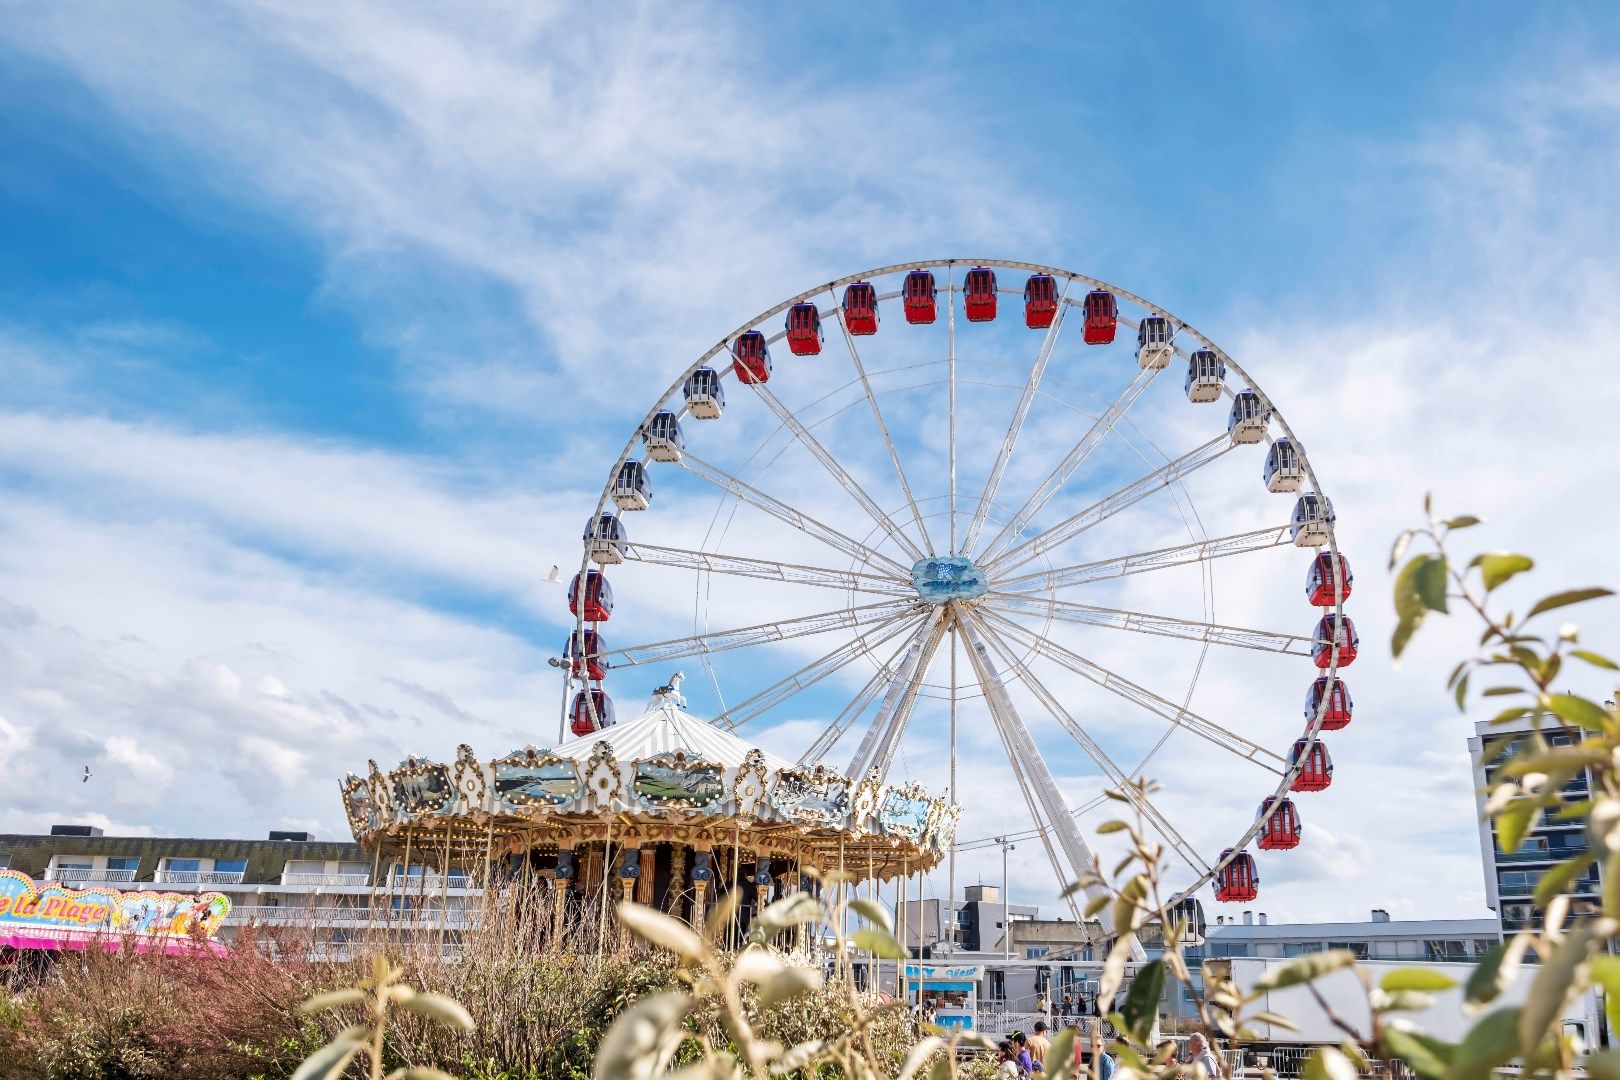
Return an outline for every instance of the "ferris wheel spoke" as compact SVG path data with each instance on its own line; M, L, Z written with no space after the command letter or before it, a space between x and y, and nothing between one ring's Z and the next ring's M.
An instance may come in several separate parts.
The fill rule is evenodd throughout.
M1110 783L1142 816L1195 873L1202 875L1211 873L1212 869L1199 856L1196 850L1132 782L1132 776L1118 765L1062 705L1058 697L1043 684L1023 661L998 638L990 637L992 646L1011 670L1015 671L1052 717L1060 724L1101 771Z
M778 581L872 594L900 597L914 595L914 588L898 579L851 571L656 545L627 540L624 547L625 557L643 563L716 574Z
M1218 459L1237 445L1223 432L1195 449L1171 461L989 561L985 565L986 572L1005 574L1072 540L1087 530L1135 504L1185 478L1204 466Z
M906 533L896 526L866 491L765 384L756 382L748 385L795 437L821 464L827 471L851 496L885 533L903 548L915 560L921 560L926 555Z
M1047 330L998 453L962 545L964 551L971 552L1001 483L1042 378L1068 309L1066 298L1073 280L1066 280L1056 315Z
M981 554L981 558L993 560L1003 544L1016 541L1024 529L1057 493L1078 468L1112 430L1120 419L1151 383L1159 368L1142 368L1121 393L1093 423L1031 496L992 539ZM986 507L980 506L979 513L983 513Z
M910 623L921 618L915 612L903 611L871 626L868 630L745 700L713 717L711 722L728 730L735 730L840 670L856 658L866 654L907 630Z
M847 323L841 306L835 305L836 317L852 362L855 368L897 478L904 494L915 524L929 555L934 553L934 548L918 504L901 463L898 452Z
M948 330L947 376L949 505L950 541L950 552L953 556L959 553L957 530L958 526L957 499L957 372L954 285L954 266L947 265L946 301Z
M987 619L1020 644L1131 703L1199 736L1233 754L1279 776L1285 772L1286 764L1280 755L1185 708L1167 700L1099 664L1075 653L1003 616L988 611Z
M1311 637L1231 626L1096 606L1036 596L1012 596L992 592L985 597L985 605L1001 613L1055 618L1066 622L1292 655L1310 655L1312 643Z
M1068 864L1066 875L1059 866L1059 876L1072 882L1096 871L1096 858L1080 830L1044 760L1013 703L991 660L985 638L995 632L985 626L974 613L962 612L958 621L967 644L966 653L982 689L993 720L1002 736L1012 767L1026 774L1031 812L1043 832L1055 838ZM1111 935L1113 928L1111 914L1105 906L1098 916L1106 934ZM1095 881L1084 890L1089 898L1107 894L1106 887Z
M627 667L725 651L875 623L911 609L921 609L921 601L900 599L851 608L842 609L730 630L694 635L615 650L605 650L601 655L608 667Z
M916 637L926 633L926 627L915 630L912 637L902 641L861 690L841 711L798 760L799 765L811 765L827 757L842 737L891 681L897 677L902 656Z
M1290 543L1292 526L1286 524L1151 551L1029 573L995 583L998 591L1004 594L1033 593L1122 577L1137 573L1222 558Z
M688 450L682 456L681 464L687 471L717 486L742 501L871 567L886 568L898 577L909 580L910 571L894 560L830 527L699 458Z
M864 736L846 772L846 776L859 780L875 769L880 780L886 773L935 653L948 625L943 609L939 609L910 642L896 677L889 684L879 711Z

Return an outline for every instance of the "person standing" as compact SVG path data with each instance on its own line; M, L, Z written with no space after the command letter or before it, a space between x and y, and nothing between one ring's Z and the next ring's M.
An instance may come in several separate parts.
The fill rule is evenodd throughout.
M1060 1002L1060 1015L1065 1018L1075 1015L1074 1008L1074 999L1072 993L1065 991Z
M1033 1059L1029 1051L1027 1038L1022 1031L1014 1031L1011 1038L1016 1054L1017 1064L1026 1076L1033 1075L1035 1071Z
M1044 1021L1036 1021L1033 1027L1033 1035L1029 1037L1026 1044L1034 1070L1043 1070L1051 1046L1050 1039L1046 1036L1047 1027Z
M1203 1072L1204 1076L1211 1080L1221 1080L1225 1075L1218 1058L1212 1050L1206 1037L1201 1032L1195 1032L1188 1037L1188 1048L1192 1064Z
M998 1061L995 1072L998 1078L1007 1078L1007 1080L1018 1080L1021 1075L1013 1045L1009 1040L1002 1040L998 1045Z

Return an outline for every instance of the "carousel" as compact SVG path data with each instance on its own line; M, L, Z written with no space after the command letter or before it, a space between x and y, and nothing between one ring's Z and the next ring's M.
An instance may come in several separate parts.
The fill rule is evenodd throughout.
M715 901L734 893L739 930L764 903L799 888L814 888L814 875L836 871L856 885L894 882L897 901L950 851L960 810L943 797L931 798L919 786L885 787L875 772L856 781L826 767L791 764L686 711L677 678L654 692L643 714L545 750L530 746L486 762L464 744L450 763L410 757L389 772L371 761L368 776L349 775L341 787L353 835L384 866L466 873L473 881L542 880L550 887L557 929L570 911L596 905L603 912L621 898L656 907L701 926Z

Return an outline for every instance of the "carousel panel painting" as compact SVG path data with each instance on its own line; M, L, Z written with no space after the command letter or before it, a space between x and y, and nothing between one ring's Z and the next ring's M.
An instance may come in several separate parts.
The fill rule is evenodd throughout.
M395 803L402 812L413 815L441 812L449 806L454 794L447 769L443 764L408 762L392 774Z
M890 791L880 805L879 818L883 830L888 833L902 836L912 840L919 839L923 834L930 804L925 797L901 791Z
M771 798L771 804L783 815L792 819L830 825L843 820L848 813L851 785L847 779L830 772L809 773L801 770L784 770L780 773Z
M536 762L512 761L497 762L495 766L495 788L498 799L508 807L516 808L528 806L559 806L576 799L582 789L576 766L571 762L559 759L542 760Z
M662 754L636 763L634 775L634 790L638 797L647 805L691 808L706 807L722 801L724 794L723 771L718 764L688 757L678 753Z
M367 783L362 778L351 776L343 785L343 798L345 810L352 829L356 832L373 830L379 825L378 818Z

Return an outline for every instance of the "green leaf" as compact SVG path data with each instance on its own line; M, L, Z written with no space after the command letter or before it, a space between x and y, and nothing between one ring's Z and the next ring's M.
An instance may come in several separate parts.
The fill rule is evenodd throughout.
M1391 655L1397 662L1404 652L1421 621L1421 616L1416 617L1399 619L1391 638Z
M1612 595L1612 590L1600 587L1570 590L1550 595L1537 602L1528 612L1526 619L1530 618L1550 610Z
M818 970L790 965L784 968L759 989L759 1003L766 1008L817 989L822 985L822 976Z
M1594 958L1590 968L1590 974L1593 981L1603 987L1605 992L1605 1008L1609 1026L1611 1031L1620 1030L1620 957L1606 954Z
M705 946L701 938L686 923L660 911L634 903L620 903L616 909L620 923L645 941L675 953L688 961L700 959L705 954Z
M1393 596L1394 609L1398 617L1403 620L1414 619L1421 620L1425 609L1417 585L1418 575L1426 565L1436 561L1436 556L1424 554L1415 556L1406 563L1397 575L1394 583Z
M1384 976L1379 985L1386 992L1408 991L1439 991L1449 989L1457 985L1455 980L1439 972L1422 968L1406 968L1391 971Z
M1570 655L1596 667L1607 670L1620 670L1620 665L1600 654L1584 649L1570 650Z
M881 959L905 960L908 956L907 951L888 933L871 929L856 930L852 938L853 942L857 947Z
M1416 529L1407 529L1398 535L1392 547L1387 569L1393 570L1400 561L1417 533Z
M937 1036L929 1036L914 1044L905 1059L898 1076L897 1080L912 1080L926 1061L945 1046L945 1041Z
M1077 1038L1077 1028L1065 1027L1052 1038L1050 1048L1047 1053L1045 1069L1042 1074L1042 1080L1067 1080L1077 1074L1074 1049Z
M1083 915L1085 919L1090 919L1107 906L1111 898L1108 894L1104 893L1089 900L1084 909Z
M386 1080L457 1080L453 1075L437 1069L429 1067L409 1067L397 1069L387 1075Z
M1620 1080L1620 1051L1603 1051L1588 1055L1581 1063L1589 1080Z
M1568 890L1571 882L1596 861L1596 854L1589 852L1584 852L1559 863L1544 872L1534 888L1533 898L1535 907L1544 909L1553 897Z
M1513 553L1492 553L1477 556L1471 565L1478 565L1481 569L1484 584L1487 591L1492 591L1518 574L1533 569L1534 561L1526 556Z
M1506 1007L1494 1011L1479 1019L1465 1035L1454 1059L1450 1073L1450 1080L1489 1080L1494 1069L1505 1064L1517 1055L1517 1028L1520 1010L1516 1007Z
M1456 517L1442 521L1441 524L1445 527L1453 530L1467 528L1481 523L1483 519L1472 515L1461 515Z
M886 907L869 897L860 897L850 901L849 907L885 933L892 933L893 925L891 917Z
M669 991L641 997L613 1023L599 1044L594 1062L593 1075L597 1080L623 1080L627 1078L652 1078L663 1072L684 1038L681 1024L694 1003L686 993Z
M1125 830L1129 827L1126 822L1119 820L1108 820L1097 826L1096 831L1099 834L1106 834Z
M366 1001L368 996L364 991L354 988L344 988L313 996L299 1006L299 1013L309 1014L337 1008Z
M1543 1039L1563 1015L1564 1011L1579 989L1576 979L1577 969L1587 961L1593 933L1589 920L1576 923L1537 968L1518 1019L1519 1047L1521 1056L1530 1059Z
M1323 1046L1314 1050L1304 1064L1301 1080L1357 1080L1357 1070L1350 1060L1337 1048Z
M450 998L441 995L429 993L418 993L400 1002L405 1009L434 1020L442 1025L470 1033L475 1027L472 1017L464 1007Z
M1132 981L1121 1009L1131 1035L1140 1043L1146 1043L1153 1023L1157 1016L1165 979L1165 966L1160 958L1143 965Z
M1493 697L1517 695L1528 693L1526 689L1518 687L1506 686L1498 686L1489 688L1481 692L1481 697Z
M1448 566L1444 557L1434 557L1419 566L1414 575L1413 586L1424 607L1431 611L1447 614L1447 601L1446 594L1448 578Z
M1527 799L1519 799L1509 804L1497 814L1495 820L1498 842L1506 854L1511 854L1516 851L1535 820L1538 808L1534 801Z
M1427 1080L1441 1080L1446 1074L1450 1063L1458 1048L1403 1024L1392 1023L1383 1030L1383 1045L1388 1052L1403 1061L1416 1073Z
M361 1039L346 1034L315 1051L295 1071L291 1080L334 1080L342 1074L363 1044Z
M1369 1004L1373 1011L1379 1013L1424 1011L1432 1007L1436 999L1432 994L1414 990L1405 990L1389 991L1374 988L1368 995Z
M1252 989L1256 991L1268 991L1311 982L1329 972L1354 965L1356 958L1352 952L1340 949L1305 955L1282 965L1268 968L1255 982Z
M795 892L771 904L762 910L755 920L755 926L763 931L768 936L787 929L808 923L819 921L826 913L821 903L809 892Z
M1524 939L1515 938L1495 946L1475 966L1465 986L1465 1001L1472 1005L1482 1005L1494 1000L1511 984L1517 972L1525 947Z
M1549 694L1547 702L1549 708L1561 718L1570 723L1588 730L1603 732L1605 723L1608 719L1608 711L1598 704L1582 697L1565 693Z

